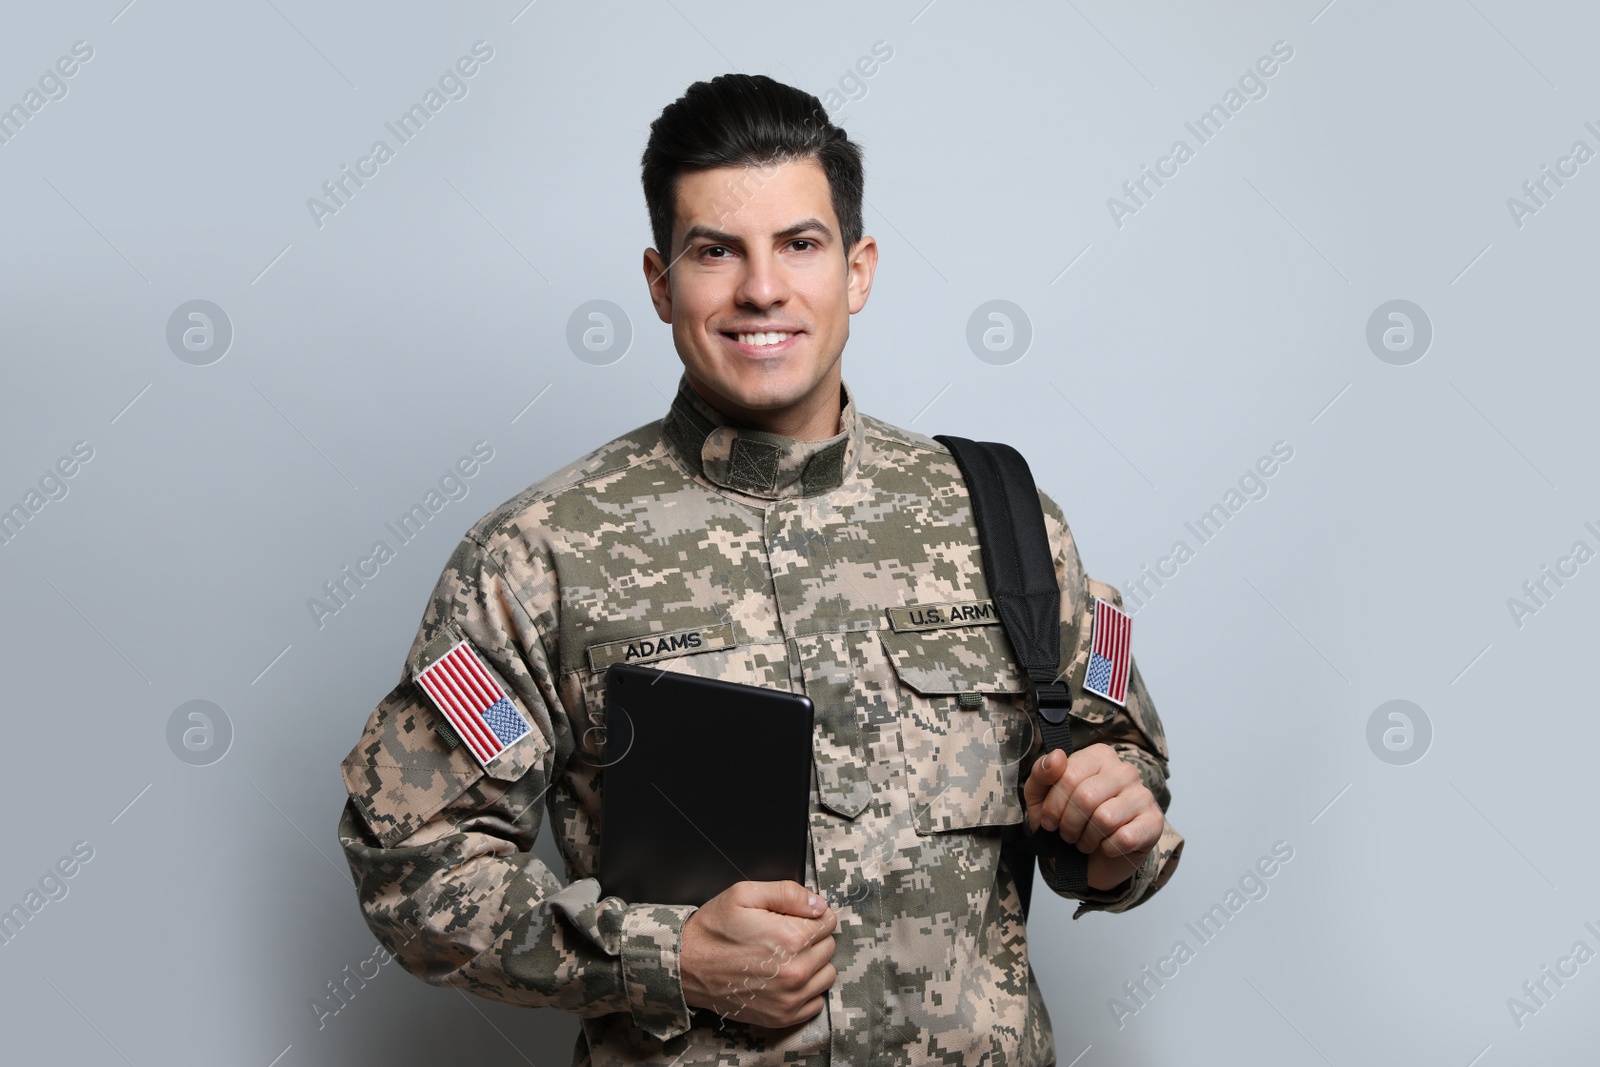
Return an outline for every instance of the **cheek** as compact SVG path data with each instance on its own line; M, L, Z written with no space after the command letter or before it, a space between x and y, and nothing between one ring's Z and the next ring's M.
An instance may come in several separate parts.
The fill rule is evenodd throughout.
M843 328L843 323L848 320L851 296L846 278L830 276L824 284L820 278L808 296L809 306L819 320L830 320L836 324L836 328Z
M688 352L692 358L705 347L711 343L700 321L688 319L679 311L675 316L672 329L675 345L680 353Z
M725 312L727 305L722 294L723 286L715 280L701 277L675 287L672 296L674 334L680 336L695 336L711 332L710 320L717 318Z

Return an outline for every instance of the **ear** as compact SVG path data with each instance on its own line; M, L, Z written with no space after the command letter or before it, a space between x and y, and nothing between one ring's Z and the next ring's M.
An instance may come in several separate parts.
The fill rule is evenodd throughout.
M643 255L643 268L651 299L660 320L669 325L672 321L672 299L670 273L660 254L654 248L647 248Z
M878 247L874 238L870 236L863 236L854 247L847 260L848 298L850 315L859 312L865 305L871 290L878 257Z

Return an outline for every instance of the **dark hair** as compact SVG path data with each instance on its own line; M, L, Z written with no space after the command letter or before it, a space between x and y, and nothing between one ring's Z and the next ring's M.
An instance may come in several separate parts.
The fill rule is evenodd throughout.
M670 263L678 176L683 173L733 166L758 166L814 158L825 172L846 255L863 234L862 207L864 180L861 148L842 129L832 123L818 97L763 75L727 74L691 84L680 98L665 107L653 124L641 162L643 184L655 248Z

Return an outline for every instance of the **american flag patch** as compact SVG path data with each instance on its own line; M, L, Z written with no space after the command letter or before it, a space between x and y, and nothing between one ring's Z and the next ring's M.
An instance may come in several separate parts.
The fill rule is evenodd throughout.
M1095 604L1090 657L1083 689L1125 707L1131 664L1130 644L1131 618L1113 605L1097 598Z
M529 733L531 727L467 642L463 641L456 644L417 675L416 679L478 761L485 766L507 747Z

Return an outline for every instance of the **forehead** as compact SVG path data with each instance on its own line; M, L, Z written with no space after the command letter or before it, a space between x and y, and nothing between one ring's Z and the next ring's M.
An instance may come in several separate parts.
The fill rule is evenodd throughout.
M809 158L761 166L724 167L683 173L678 177L674 230L679 235L696 224L732 234L755 236L782 231L799 219L810 217L824 221L837 235L838 227L825 171L817 161Z

